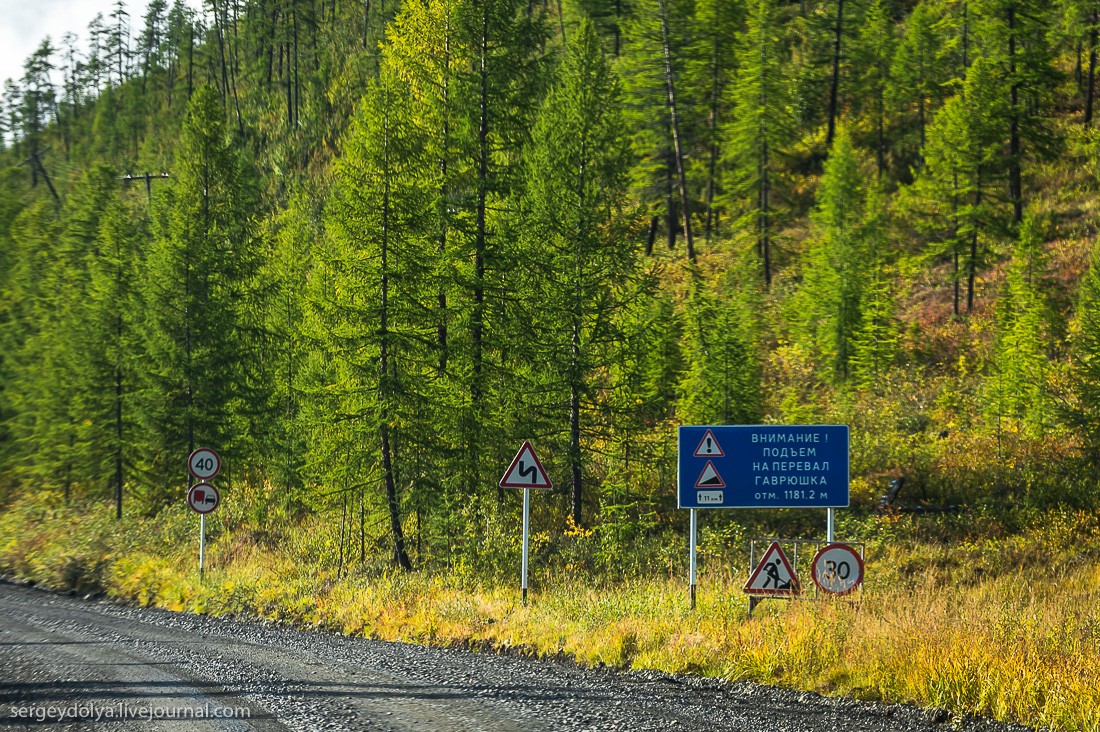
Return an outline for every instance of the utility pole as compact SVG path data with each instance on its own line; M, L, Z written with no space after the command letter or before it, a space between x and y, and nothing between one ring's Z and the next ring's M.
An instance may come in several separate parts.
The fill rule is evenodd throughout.
M147 172L143 174L134 176L128 173L124 176L120 176L118 179L127 183L137 180L144 180L145 187L147 195L147 200L151 205L151 180L156 179L166 179L170 177L168 173L164 172L155 175Z

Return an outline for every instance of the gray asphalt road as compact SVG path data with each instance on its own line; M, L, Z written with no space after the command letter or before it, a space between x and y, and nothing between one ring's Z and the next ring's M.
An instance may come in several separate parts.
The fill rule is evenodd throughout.
M960 726L945 716L899 705L875 705L765 687L653 673L628 673L582 669L570 664L347 638L329 633L305 632L263 623L207 618L77 599L0 583L0 730L338 730L497 731L516 730L629 730L633 732L685 730L735 730L741 732L944 732L955 729L988 732L1024 729L973 719Z

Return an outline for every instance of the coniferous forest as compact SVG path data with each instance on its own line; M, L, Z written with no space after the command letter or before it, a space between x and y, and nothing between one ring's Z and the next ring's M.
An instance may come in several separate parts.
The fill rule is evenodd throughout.
M576 537L597 537L593 564L629 562L629 548L684 527L675 499L677 424L839 423L852 425L852 510L870 510L891 479L904 475L908 500L975 511L1095 507L1100 500L1100 268L1095 251L1100 144L1095 105L1100 4L1094 0L390 0L209 0L203 13L155 0L140 19L118 0L87 28L43 43L2 91L0 171L0 500L44 492L111 516L153 516L184 501L187 453L207 445L223 455L223 496L251 526L316 517L339 532L339 556L401 566L514 561L500 546L501 516L518 516L518 496L496 484L522 440L532 439L556 486L535 515L544 559ZM821 517L778 511L766 520L818 527ZM750 518L725 514L712 521L730 528Z

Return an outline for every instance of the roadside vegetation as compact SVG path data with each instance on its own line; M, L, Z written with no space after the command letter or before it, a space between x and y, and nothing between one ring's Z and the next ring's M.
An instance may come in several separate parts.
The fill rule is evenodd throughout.
M239 522L232 509L208 521L216 539L209 547L208 570L201 580L197 570L197 517L184 509L171 507L155 518L127 517L120 527L94 506L67 509L55 494L19 500L0 519L0 572L50 588L185 612L259 618L364 637L548 657L623 669L653 669L767 683L879 701L911 703L943 710L946 718L975 714L1057 730L1090 732L1100 729L1100 534L1092 512L1055 511L1012 517L1020 523L1010 533L1000 517L842 517L840 535L866 541L867 582L861 594L846 601L814 599L763 602L750 620L741 587L748 574L743 541L730 541L719 526L703 528L699 606L689 609L683 535L670 530L650 544L646 557L632 556L634 571L589 571L585 566L602 561L596 533L575 531L550 560L533 564L533 594L527 607L518 600L518 527L502 518L493 533L503 561L495 573L460 565L407 573L350 556L341 570L337 534L327 520L277 521L264 530Z
M1100 135L1094 115L1100 8L1094 0L564 0L558 4L505 0L211 0L203 12L154 0L139 22L120 0L80 38L44 42L0 95L0 571L47 586L192 612L241 613L358 634L751 679L832 693L910 702L1068 730L1098 730L1100 575ZM768 602L749 620L740 594L750 537L822 538L822 511L709 511L702 516L700 608L690 613L685 597L686 513L676 509L676 427L683 424L850 424L852 508L840 512L838 537L868 545L868 585L854 602ZM520 497L495 485L524 439L531 439L556 487L534 497L534 603L517 605ZM197 520L184 509L186 455L202 446L222 454L221 507L210 518L210 573L196 577ZM891 480L906 480L894 505L878 506Z

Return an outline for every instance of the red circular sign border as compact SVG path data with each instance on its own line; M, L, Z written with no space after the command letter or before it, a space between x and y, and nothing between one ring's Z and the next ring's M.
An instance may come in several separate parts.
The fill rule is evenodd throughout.
M856 550L849 545L837 542L834 542L823 547L816 552L811 562L811 576L815 584L821 591L834 596L845 596L853 592L861 586L864 580L865 574L865 565L863 559ZM816 569L818 560L822 554L829 550L837 548L847 550L856 560L859 570L858 581L850 588L842 592L836 592L825 587L818 580Z
M219 507L221 502L220 492L213 484L204 482L199 482L190 487L187 494L187 502L190 509L201 515L209 515ZM213 490L218 499L215 505L207 511L199 511L193 504L191 498L193 491L198 488L210 489Z
M222 461L219 453L212 448L201 447L196 449L189 454L187 461L189 474L201 481L205 481L210 480L220 474L222 467ZM203 451L207 451L213 454L216 461L216 469L213 474L205 477L200 476L195 474L191 467L191 462L194 456Z

